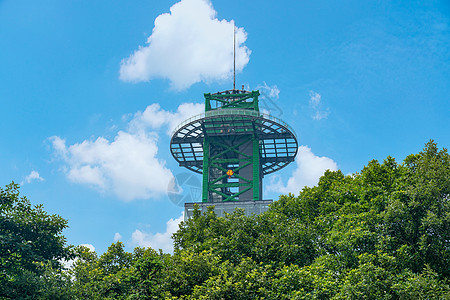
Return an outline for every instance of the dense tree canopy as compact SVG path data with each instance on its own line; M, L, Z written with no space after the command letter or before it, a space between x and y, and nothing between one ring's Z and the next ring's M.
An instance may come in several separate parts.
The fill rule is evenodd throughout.
M62 234L62 230L67 227L67 221L57 215L50 215L44 211L42 205L32 206L26 197L20 197L18 184L11 183L4 189L0 188L0 297L15 299L33 297L40 295L59 294L59 290L53 290L48 284L53 285L57 283L60 286L65 284L63 277L57 274L61 269L63 259L69 259L71 255L70 247L65 246L66 239ZM52 284L48 282L48 276L51 272L54 276Z
M137 248L131 253L126 252L122 243L118 242L110 246L107 252L99 256L84 247L76 247L77 258L72 268L55 277L61 294L58 298L77 299L450 299L450 157L446 149L440 150L431 140L420 153L408 156L400 165L390 156L381 163L375 160L368 163L361 172L346 176L340 171L326 171L316 187L304 188L299 195L283 195L263 214L249 217L239 210L223 218L218 218L211 209L203 215L197 209L192 218L183 223L173 237L175 250L173 256L152 249ZM3 243L12 243L22 265L33 269L37 261L63 258L63 243L57 227L52 232L54 239L47 239L49 256L27 256L20 251L34 238L27 238L14 242L4 233L5 201L2 197L2 253L2 280L11 280L19 263L4 255ZM41 277L45 287L52 286L43 272ZM15 190L10 187L1 194L14 195Z
M335 172L327 171L321 178L317 186L303 189L297 198L293 195L281 196L265 214L249 218L238 212L225 218L217 218L212 211L203 216L198 213L184 224L174 236L176 253L210 251L221 258L223 262L238 266L249 259L256 264L254 271L260 270L258 283L267 282L268 286L258 287L257 296L262 298L272 293L271 297L283 299L302 298L369 299L416 299L443 296L450 297L449 282L450 274L450 158L446 149L440 151L432 140L420 154L407 156L403 164L398 164L389 156L383 163L373 160L359 173L346 177L339 171ZM213 280L215 289L229 289L228 284L217 286L220 280ZM208 282L196 290L208 295ZM270 280L265 278L271 271Z

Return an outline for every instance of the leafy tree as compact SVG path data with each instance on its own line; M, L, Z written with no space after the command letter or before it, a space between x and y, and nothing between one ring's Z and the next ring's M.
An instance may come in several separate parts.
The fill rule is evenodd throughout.
M67 221L58 215L50 215L44 211L42 205L32 206L28 199L19 195L19 185L12 183L0 190L0 297L18 299L35 298L42 294L42 286L47 279L45 276L51 269L58 273L62 267L61 260L71 258L71 247L66 245L66 240L61 231L67 227Z
M70 271L62 272L58 259L65 257L57 251L44 259L32 252L41 250L41 239L29 239L26 230L22 232L21 226L29 226L30 212L36 213L27 201L18 197L17 187L9 186L1 195L1 267L2 293L15 296L29 289L28 296L40 299L450 299L450 157L446 149L439 150L431 140L420 153L408 156L400 165L390 156L381 163L373 159L358 173L346 176L340 171L326 171L316 186L303 188L299 195L283 195L262 215L246 216L241 209L220 218L210 208L203 215L197 207L192 218L181 224L179 230L173 235L175 250L173 256L147 248L137 248L131 253L126 252L122 243L113 243L101 257L83 247L76 247L76 261ZM53 231L48 240L53 241L60 231ZM41 211L41 219L52 218ZM20 232L25 238L14 237L15 232ZM40 248L35 248L27 241L34 241ZM64 238L60 239L59 245L64 249ZM47 252L58 247L48 247Z
M450 156L445 149L439 151L435 143L431 140L421 153L408 156L405 160L402 171L401 177L398 181L398 189L393 193L384 213L384 232L389 238L384 246L397 251L398 255L402 259L405 266L416 272L420 272L426 264L447 278L450 276L450 253L449 249L450 237Z
M131 253L125 252L123 243L117 242L111 245L106 252L99 257L97 257L96 253L83 246L77 247L77 258L72 269L70 271L73 277L73 286L72 284L73 293L77 298L88 299L124 299L129 293L132 288L131 278L132 264L136 260Z
M197 285L191 295L187 299L268 299L272 299L276 296L271 292L271 285L270 281L272 272L270 266L260 264L256 264L251 258L246 258L241 260L238 264L233 264L228 261L222 262L216 275L212 276L201 285Z
M420 153L408 156L401 165L390 156L382 163L372 159L362 171L346 177L339 171L328 171L321 177L317 186L303 189L297 198L293 195L281 196L266 213L256 216L247 217L239 211L219 219L211 209L202 216L197 210L193 218L182 224L179 231L173 235L177 256L185 252L198 253L207 250L219 257L227 267L194 289L194 295L204 297L209 293L216 293L219 300L239 290L243 300L261 297L280 299L381 299L415 298L418 294L423 298L450 297L449 285L450 273L450 159L446 149L439 150L434 142L430 141ZM264 282L264 272L258 273L259 263L270 268L270 281L274 284L259 286L265 292L249 294L248 280L232 275L246 259L255 262L254 269L245 272L257 272Z
M133 259L133 266L128 275L127 279L129 282L131 287L128 299L154 299L161 295L164 289L161 286L161 278L162 280L161 272L164 265L163 262L164 258L169 256L158 253L154 250L150 248L145 249L143 248L135 248Z

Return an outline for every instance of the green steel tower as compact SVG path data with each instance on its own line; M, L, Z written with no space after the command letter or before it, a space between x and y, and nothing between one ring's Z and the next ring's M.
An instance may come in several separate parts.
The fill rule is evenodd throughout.
M284 122L274 117L259 111L259 91L249 91L233 89L212 94L205 94L205 113L191 118L180 124L174 132L171 139L170 148L173 156L181 166L203 175L202 186L202 200L199 204L203 207L214 205L217 213L230 212L236 207L242 207L248 213L258 213L265 209L273 201L262 200L262 182L263 176L274 172L282 168L294 160L298 149L298 143L294 131ZM194 205L187 203L185 207L189 218L189 208Z

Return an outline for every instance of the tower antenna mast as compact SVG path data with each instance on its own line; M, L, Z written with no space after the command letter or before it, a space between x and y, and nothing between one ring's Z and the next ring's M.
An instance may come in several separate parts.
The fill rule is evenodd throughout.
M233 19L233 90L235 90L236 70L235 72L236 66L236 36L235 23Z

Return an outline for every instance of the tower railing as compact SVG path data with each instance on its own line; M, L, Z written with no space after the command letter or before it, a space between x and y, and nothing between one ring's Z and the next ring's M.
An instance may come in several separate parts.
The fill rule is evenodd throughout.
M173 131L171 135L172 136L181 128L186 125L192 122L198 121L198 120L210 117L228 115L242 115L255 117L270 120L276 122L280 124L289 130L297 139L297 136L293 128L279 118L267 114L252 110L240 109L214 109L216 110L211 110L205 113L193 116L184 121L176 127Z

